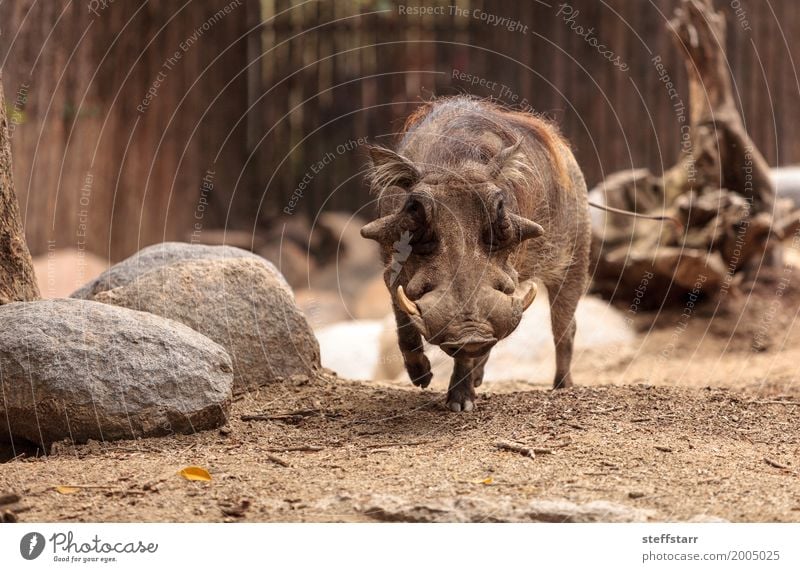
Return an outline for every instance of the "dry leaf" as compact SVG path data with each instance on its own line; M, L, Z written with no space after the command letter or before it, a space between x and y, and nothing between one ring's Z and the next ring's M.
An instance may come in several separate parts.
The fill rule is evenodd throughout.
M186 479L192 481L212 481L211 476L208 471L200 467L194 466L188 466L181 470L179 474Z
M494 483L494 481L493 477L489 476L481 481L482 484L486 485L490 485Z
M65 486L59 485L61 486L56 486L55 489L58 493L63 494L73 494L79 492L80 488L71 486Z

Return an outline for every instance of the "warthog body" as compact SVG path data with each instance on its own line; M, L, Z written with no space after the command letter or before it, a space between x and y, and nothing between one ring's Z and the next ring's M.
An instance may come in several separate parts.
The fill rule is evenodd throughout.
M585 181L572 154L552 124L532 114L507 110L490 102L466 97L452 97L425 104L408 119L396 153L380 147L371 147L371 186L377 195L379 218L362 229L362 236L379 241L386 270L384 277L392 296L400 347L408 373L415 384L425 388L431 381L430 365L422 350L422 337L439 346L456 361L447 396L447 406L454 411L470 411L475 405L475 387L480 385L491 347L515 329L536 293L536 281L548 288L556 353L555 389L569 386L576 306L587 285L590 228Z

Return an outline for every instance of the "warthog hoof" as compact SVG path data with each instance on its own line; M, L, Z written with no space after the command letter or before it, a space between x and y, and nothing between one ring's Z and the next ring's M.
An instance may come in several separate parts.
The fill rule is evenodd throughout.
M412 359L406 358L406 369L413 384L421 388L425 388L428 387L432 380L432 374L429 360L425 355L421 353L414 355Z
M476 396L473 388L468 384L460 384L454 387L451 387L447 394L446 405L449 410L455 412L469 412L474 410L475 406Z

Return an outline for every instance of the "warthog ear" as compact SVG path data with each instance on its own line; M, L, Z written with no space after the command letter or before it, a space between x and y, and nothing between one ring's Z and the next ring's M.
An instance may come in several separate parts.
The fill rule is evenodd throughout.
M504 169L512 165L512 159L519 150L524 140L521 136L520 138L510 145L504 148L496 155L491 159L489 165L492 178L497 178L502 173Z
M408 159L389 149L377 145L368 147L372 163L370 178L373 190L378 192L390 186L398 186L408 190L420 180L420 173L414 164Z
M432 231L429 221L429 217L422 199L417 193L403 194L406 198L404 204L400 211L380 218L362 227L361 232L362 237L381 242L391 242L397 239L398 235L404 231L410 232L415 243L430 241L432 235Z
M385 242L392 239L394 232L394 228L397 222L397 214L392 214L375 220L367 224L361 228L360 233L362 237L379 242Z

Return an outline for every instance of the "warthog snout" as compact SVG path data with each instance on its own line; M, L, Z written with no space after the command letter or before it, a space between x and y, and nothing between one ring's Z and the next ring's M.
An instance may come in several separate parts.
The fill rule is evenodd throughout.
M459 355L463 355L467 357L480 356L488 352L498 341L496 338L483 338L472 337L462 340L447 342L440 343L440 348L452 357Z
M521 318L522 314L531 304L535 298L537 291L536 283L531 279L522 283L509 294L493 288L490 294L479 297L477 302L487 301L491 309L481 314L489 316L489 320L474 320L475 313L465 312L468 305L455 304L452 296L447 294L446 289L437 289L424 295L417 301L411 301L402 285L396 288L396 298L398 306L409 318L418 331L429 341L438 345L449 355L453 356L457 354L467 356L481 355L487 352L502 338L515 328ZM504 319L502 325L491 319L493 309L501 309L510 307L511 321Z

